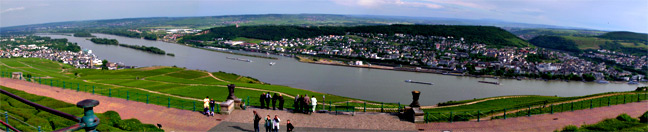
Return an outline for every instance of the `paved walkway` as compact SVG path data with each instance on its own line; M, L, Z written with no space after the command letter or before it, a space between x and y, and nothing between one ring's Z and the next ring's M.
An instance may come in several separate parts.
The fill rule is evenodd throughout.
M393 115L381 113L359 113L354 116L346 115L337 115L325 113L316 113L311 115L290 113L289 111L267 110L253 108L246 110L236 110L230 115L218 115L214 117L206 117L196 112L143 103L117 98L113 98L67 89L63 89L24 81L5 78L0 78L0 85L37 95L51 97L69 103L74 103L89 98L98 100L102 103L94 109L97 113L112 110L118 112L123 119L134 118L138 119L144 123L153 124L161 124L166 131L243 131L252 130L252 110L256 110L262 115L277 115L283 120L282 124L287 120L291 120L298 130L327 131L368 131L377 130L414 131L418 130L435 131L449 130L456 131L552 131L570 125L592 124L607 118L613 118L622 113L626 113L636 118L648 109L648 101L638 102L604 107L551 114L535 115L528 117L521 117L478 122L472 121L463 122L416 124L401 120Z
M571 125L579 126L583 124L593 124L607 118L614 118L620 114L626 113L633 117L638 117L645 112L648 111L648 101L638 102L612 106L608 107L600 107L592 109L577 110L572 112L564 112L551 114L533 115L530 117L520 117L505 119L501 119L478 122L474 121L447 123L439 123L417 124L416 123L417 129L423 129L426 131L441 131L445 130L458 131L552 131L563 128L564 126Z

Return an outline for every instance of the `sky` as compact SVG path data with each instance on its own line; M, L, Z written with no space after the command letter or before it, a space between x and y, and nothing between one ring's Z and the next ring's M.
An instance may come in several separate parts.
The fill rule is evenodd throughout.
M469 19L492 19L513 22L536 24L542 24L583 28L612 31L628 31L648 33L648 0L0 0L0 27L68 21L107 19L147 17L209 16L255 14L300 14L304 13L315 14L371 15L454 18Z

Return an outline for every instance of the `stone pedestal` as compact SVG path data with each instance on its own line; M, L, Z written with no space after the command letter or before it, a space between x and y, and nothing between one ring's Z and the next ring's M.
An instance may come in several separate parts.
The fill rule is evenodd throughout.
M220 114L225 114L229 115L233 111L235 107L234 100L227 100L227 101L220 103Z
M234 105L236 106L233 106L237 109L243 109L241 106L242 103L245 103L241 101L243 100L241 99L237 99L239 98L232 100L234 101Z
M412 108L411 111L412 111L412 115L409 116L411 116L413 120L411 120L415 123L423 123L425 122L424 118L425 114L423 110L420 109L420 107L415 107L417 108Z

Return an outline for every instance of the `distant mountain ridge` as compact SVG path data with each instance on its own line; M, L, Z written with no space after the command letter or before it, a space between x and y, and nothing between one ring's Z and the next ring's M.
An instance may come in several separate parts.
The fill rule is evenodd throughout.
M205 29L222 26L228 26L238 24L242 26L265 25L284 25L307 26L348 26L371 25L408 24L450 25L471 25L494 26L506 29L517 28L546 28L569 29L574 27L567 27L537 24L518 23L484 19L480 20L448 18L426 17L385 16L365 15L346 15L324 14L260 14L258 15L235 15L213 16L185 17L157 17L112 19L79 21L57 22L50 23L5 27L0 27L0 33L31 32L45 32L64 29L68 30L90 28L182 28L192 28Z
M589 50L604 49L612 51L621 52L629 54L640 55L645 55L648 51L648 34L629 32L609 32L601 35L595 36L557 36L543 35L535 37L529 40L530 43L537 46L546 48L562 50L576 52L581 52L584 50Z

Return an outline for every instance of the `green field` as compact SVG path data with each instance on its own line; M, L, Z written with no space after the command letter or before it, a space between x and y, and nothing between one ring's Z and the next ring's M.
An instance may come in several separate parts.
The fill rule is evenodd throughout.
M258 44L262 42L263 40L264 42L264 40L249 38L241 37L237 37L232 40L234 41L243 41L247 43L253 43Z
M61 129L78 123L45 111L39 110L35 108L3 94L0 94L0 111L4 112L7 111L10 116L15 118L10 119L10 125L22 131L37 131L40 126L42 131L51 131ZM117 112L111 111L103 113L96 113L102 122L96 129L100 131L164 131L151 124L142 124L136 119L132 119L122 120ZM83 109L79 108L72 104L46 97L29 94L25 92L4 87L0 87L0 88L23 98L47 107L55 109L79 117L83 117ZM20 121L32 125L33 127L18 122ZM4 130L5 128L3 125L0 129Z
M227 93L226 85L230 84L234 84L239 88L243 87L247 89L237 89L236 95L240 98L245 99L250 98L250 105L258 106L259 95L265 90L284 93L290 95L302 95L306 94L318 97L325 95L328 101L337 102L342 102L356 99L321 93L284 86L264 84L256 79L225 72L217 72L211 73L216 77L225 81L218 80L210 76L208 72L197 70L191 70L173 67L149 67L133 69L113 70L83 69L76 69L66 65L44 59L32 58L17 58L7 59L0 59L0 67L4 77L8 77L11 72L23 72L24 76L28 74L35 77L29 80L38 83L71 89L78 89L81 91L90 92L94 91L98 94L114 97L125 98L144 102L148 94L151 103L163 105L167 105L171 102L171 107L177 107L183 109L193 110L193 102L208 96L218 101L225 101ZM285 107L292 107L292 101L286 101ZM285 96L285 100L294 100L286 96Z
M600 49L599 45L602 45L606 43L607 42L611 42L611 40L594 37L586 37L568 36L563 36L563 37L568 39L574 41L578 48L581 49Z

